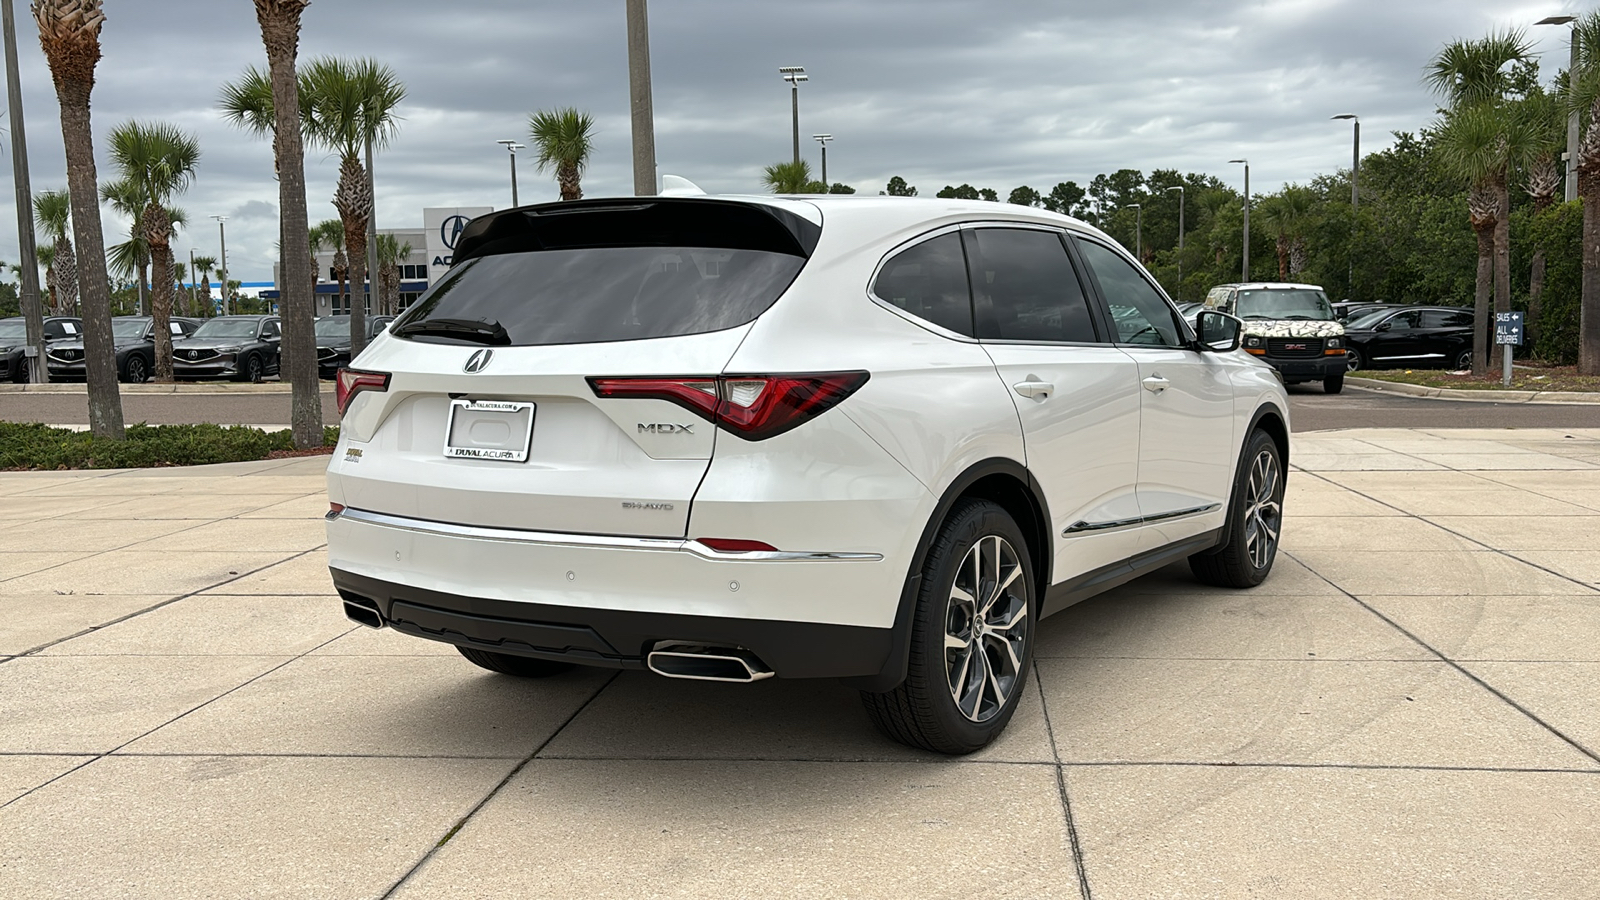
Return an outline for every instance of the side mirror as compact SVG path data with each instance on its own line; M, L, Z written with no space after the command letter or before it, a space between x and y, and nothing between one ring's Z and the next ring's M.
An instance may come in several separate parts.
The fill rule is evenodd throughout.
M1240 344L1243 321L1230 315L1211 310L1205 310L1200 312L1196 319L1197 349L1203 352L1212 352L1225 353L1237 350Z

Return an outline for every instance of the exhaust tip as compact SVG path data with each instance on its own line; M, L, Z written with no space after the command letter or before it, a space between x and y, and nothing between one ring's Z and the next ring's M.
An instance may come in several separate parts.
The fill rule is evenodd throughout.
M722 648L662 642L647 655L647 667L655 673L669 678L736 683L748 683L773 677L775 673L754 654L742 648Z
M364 626L375 629L382 629L385 624L381 614L374 604L364 598L356 599L346 598L343 602L344 612L348 619Z

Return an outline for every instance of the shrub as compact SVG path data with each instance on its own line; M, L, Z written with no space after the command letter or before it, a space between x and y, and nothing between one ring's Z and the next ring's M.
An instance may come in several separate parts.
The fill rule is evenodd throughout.
M37 424L0 422L0 469L72 469L133 468L198 465L266 459L274 451L294 451L291 431L265 432L245 426L191 425L130 425L126 430L126 440L118 441L96 437L91 434ZM325 444L337 443L338 427L325 428Z

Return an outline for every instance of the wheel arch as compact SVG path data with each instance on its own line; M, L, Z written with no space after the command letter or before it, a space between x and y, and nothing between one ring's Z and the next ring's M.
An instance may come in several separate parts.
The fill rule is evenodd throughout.
M1279 451L1283 468L1283 477L1287 482L1290 454L1290 441L1286 414L1276 403L1266 402L1256 409L1239 443L1239 454L1234 475L1231 481L1224 523L1233 522L1234 504L1237 499L1234 487L1238 483L1239 473L1245 464L1244 449L1254 432L1261 431L1269 436ZM1204 553L1210 555L1222 552L1227 546L1229 528L1225 523L1218 543Z
M911 623L921 586L921 576L934 535L947 519L955 504L965 498L983 499L996 503L1009 513L1027 538L1035 585L1036 598L1041 605L1053 570L1053 544L1048 505L1037 482L1020 462L1004 458L990 458L970 466L954 479L944 492L925 525L909 568L894 622L890 653L879 675L845 680L848 685L872 692L890 691L904 681L908 671Z

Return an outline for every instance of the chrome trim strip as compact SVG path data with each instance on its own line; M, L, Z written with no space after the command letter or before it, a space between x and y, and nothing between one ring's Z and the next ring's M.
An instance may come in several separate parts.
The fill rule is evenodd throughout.
M460 525L384 514L347 507L339 512L330 512L324 517L329 522L346 519L365 524L424 534L543 546L662 552L686 552L714 561L736 562L882 561L884 555L877 553L815 551L767 551L733 552L718 551L695 540L672 538L649 538L559 533L505 528Z
M1094 533L1160 522L1212 512L1222 508L1219 502L1198 507L1114 521L1094 523L1083 521L1075 523L1064 530L1062 536L1067 537L1087 533Z

